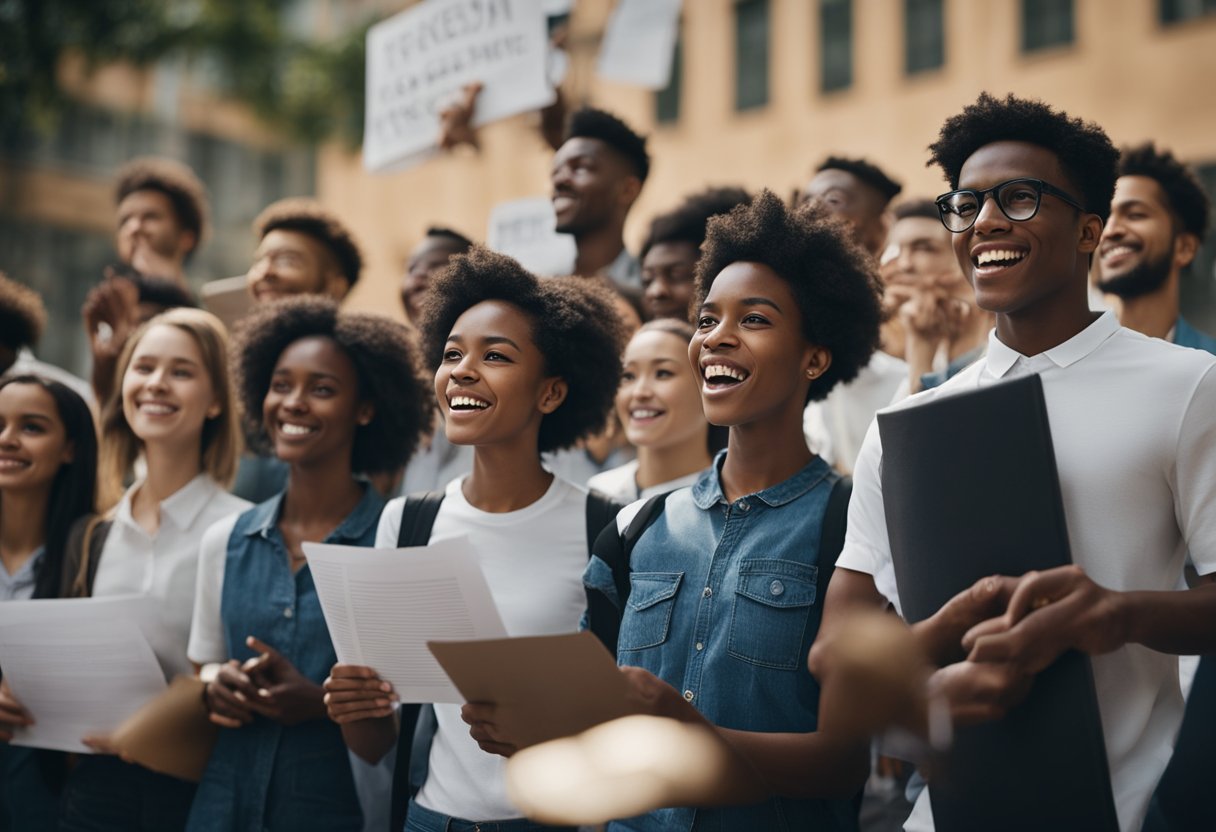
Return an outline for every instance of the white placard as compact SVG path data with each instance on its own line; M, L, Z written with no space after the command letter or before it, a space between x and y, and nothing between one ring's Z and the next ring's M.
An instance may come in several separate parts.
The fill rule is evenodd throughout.
M597 73L603 79L660 91L668 85L671 75L674 51L678 34L681 0L619 0L606 29L600 52Z
M577 251L573 236L555 231L556 217L549 197L533 197L499 203L491 211L487 236L487 246L495 251L512 257L531 272L544 276L564 276L573 272Z
M104 598L13 601L0 603L0 663L10 690L36 721L33 725L16 729L11 744L84 753L95 753L80 741L89 735L106 736L167 687L163 673L145 634L160 625L156 601L146 595Z
M439 112L458 97L462 88L473 81L484 84L475 104L473 124L477 126L519 113L536 110L553 102L555 94L547 79L548 43L546 19L542 0L428 0L370 28L367 35L366 114L363 152L365 169L376 171L427 158L425 151L436 147L440 131Z
M420 547L381 549L313 543L302 544L339 662L371 667L391 684L402 703L461 703L465 701L425 645L432 640L463 640L506 637L506 632L474 551L465 536Z

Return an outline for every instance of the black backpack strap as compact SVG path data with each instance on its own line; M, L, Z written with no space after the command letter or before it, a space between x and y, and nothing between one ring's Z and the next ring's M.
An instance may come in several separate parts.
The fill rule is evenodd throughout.
M397 742L391 801L391 832L400 832L404 829L409 800L421 786L424 779L430 743L434 736L435 722L433 706L416 704L402 704L398 712L400 728ZM421 546L429 543L433 525L445 495L440 490L406 496L403 508L397 543L398 547Z
M602 531L611 525L615 525L615 520L619 512L624 506L603 493L589 488L585 505L586 538L588 547L588 558L594 553L594 545Z
M850 476L842 476L833 486L824 514L818 556L818 566L821 580L834 569L836 561L843 548L847 525L847 515L853 484Z
M615 656L619 633L620 623L631 588L630 575L630 562L633 549L641 535L663 512L668 494L664 493L648 499L642 506L623 532L619 532L615 522L603 528L593 546L593 553L610 568L619 603L614 603L601 592L588 589L587 594L589 628Z

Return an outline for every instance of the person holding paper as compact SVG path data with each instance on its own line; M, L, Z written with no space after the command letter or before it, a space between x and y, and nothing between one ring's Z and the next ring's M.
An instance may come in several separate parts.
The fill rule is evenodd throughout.
M457 257L436 281L424 312L422 335L427 362L436 368L435 391L443 411L448 441L474 447L473 473L447 485L429 541L467 535L475 550L508 634L515 637L576 632L585 604L580 577L588 559L588 492L544 469L540 454L569 445L604 426L619 376L623 334L607 290L586 282L539 280L508 257L475 247L468 255ZM429 754L427 779L408 809L406 829L427 832L455 823L508 823L517 831L533 828L506 797L502 759L482 751L469 734L458 705L434 705L438 727ZM326 684L328 709L352 750L371 763L379 762L397 738L390 687L370 668L338 664ZM384 510L377 535L377 547L398 546L404 500L394 500ZM394 777L407 778L410 767L399 756Z
M831 499L840 477L802 442L802 409L858 373L877 346L880 315L879 287L873 260L817 207L790 210L771 191L763 191L748 204L711 220L697 271L697 331L686 353L698 376L705 415L712 424L729 426L728 446L693 486L673 491L634 544L628 563L620 564L600 543L583 579L590 595L605 596L620 613L617 657L629 675L645 712L713 725L755 769L761 789L739 781L721 792L719 805L751 802L746 808L668 808L611 824L611 829L856 829L856 810L848 799L860 789L869 769L866 742L821 735L817 720L820 686L806 668L807 653L818 631L836 544L823 530L842 515L844 500ZM620 513L617 526L622 535L644 504L639 501ZM621 570L628 574L629 597L619 598ZM488 712L484 734L494 740L498 729Z
M103 503L115 506L103 518L82 518L72 531L63 581L65 595L103 597L135 594L152 596L158 604L161 625L150 643L167 677L192 672L185 653L195 592L200 533L212 523L249 505L224 490L234 475L240 445L239 428L228 370L227 334L217 318L199 309L174 309L151 320L132 335L119 358L118 389L103 410L99 469ZM166 830L183 828L195 785L118 759L104 736L83 739L101 753L81 759L72 771L65 789L61 829ZM122 485L140 456L146 462L146 474L123 493Z
M630 443L637 448L637 459L591 477L587 488L599 491L624 504L693 484L701 471L710 466L713 455L726 445L726 430L718 426L711 426L705 419L695 372L687 360L687 346L696 331L684 319L666 318L647 322L630 340L623 357L624 368L615 403L617 416Z
M1035 100L984 95L945 122L931 152L953 189L937 199L942 222L953 234L954 253L976 293L978 307L996 314L985 357L939 387L909 398L896 407L909 407L1033 372L1041 378L1074 565L1021 575L1003 614L985 621L938 614L915 628L938 670L933 681L950 698L956 721L979 722L1001 718L1024 697L1034 677L1068 649L1090 654L1119 825L1126 832L1140 829L1154 787L1166 765L1183 712L1176 655L1216 651L1216 418L1216 359L1202 351L1180 348L1120 327L1112 313L1092 313L1087 299L1087 275L1115 192L1117 152L1103 130ZM881 436L872 424L859 457L847 537L826 605L825 623L830 625L834 612L855 605L900 606L884 510ZM922 795L905 828L919 830L933 826L927 793ZM1178 592L1188 552L1200 577L1200 586ZM1011 782L1011 800L1024 798Z
M68 527L95 509L97 442L92 413L84 398L62 383L30 375L19 375L0 380L0 601L59 597ZM30 724L30 717L0 676L0 829L48 829L54 827L65 768L63 754L7 745L15 727Z
M403 466L430 424L435 404L406 328L380 316L339 312L333 300L305 296L263 306L243 321L237 335L237 376L247 435L289 466L287 490L241 514L212 525L203 535L188 656L206 671L205 700L213 723L223 726L192 806L188 830L361 830L365 825L349 757L338 728L326 719L320 684L337 660L301 545L305 540L371 546L383 499L361 476Z

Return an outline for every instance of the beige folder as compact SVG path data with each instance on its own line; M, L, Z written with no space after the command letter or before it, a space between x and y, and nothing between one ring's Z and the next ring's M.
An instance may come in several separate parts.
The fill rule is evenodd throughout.
M594 635L584 632L558 635L454 642L428 642L428 647L467 701L498 705L496 721L506 739L521 748L560 737L574 735L600 723L637 712L627 703L627 684L614 659Z
M125 721L112 735L111 741L123 759L140 764L154 771L195 782L200 781L218 733L218 726L210 722L202 696L204 683L195 676L177 676L163 694L152 700Z

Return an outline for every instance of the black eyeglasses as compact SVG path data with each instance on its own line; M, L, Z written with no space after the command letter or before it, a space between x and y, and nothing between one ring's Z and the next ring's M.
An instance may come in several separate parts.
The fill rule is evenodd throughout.
M1020 178L1006 181L986 190L965 189L955 190L938 197L936 203L942 223L950 232L957 233L965 231L973 225L981 210L985 199L992 194L1003 214L1010 220L1020 222L1030 220L1037 214L1043 192L1052 195L1069 205L1083 212L1088 211L1066 192L1042 180L1030 178Z

